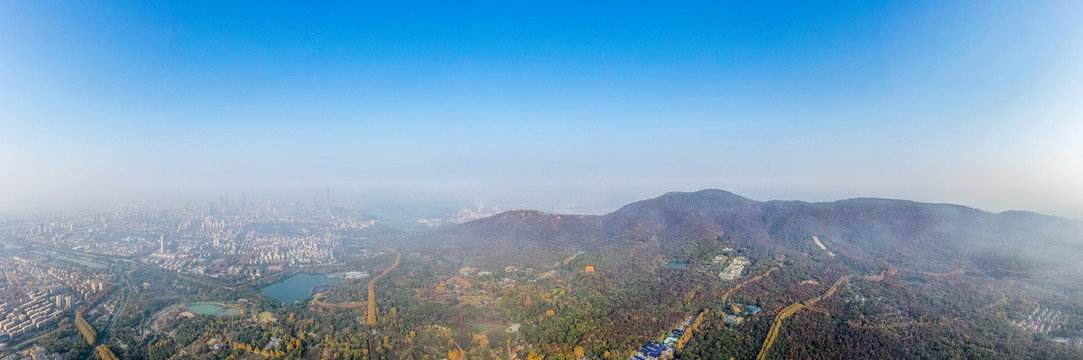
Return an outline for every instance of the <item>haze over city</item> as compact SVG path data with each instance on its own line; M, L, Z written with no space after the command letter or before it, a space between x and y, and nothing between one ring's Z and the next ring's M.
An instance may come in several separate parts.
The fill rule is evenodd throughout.
M288 192L422 193L527 207L587 207L604 209L673 190L726 189L757 199L832 200L855 197L879 197L957 203L996 212L1012 209L1083 219L1083 168L1077 160L1083 152L1083 66L1083 4L1076 1L855 1L830 4L738 2L658 5L636 2L588 5L579 2L509 3L388 3L341 6L283 3L8 2L0 3L0 189L0 210L17 211L25 208L108 205L126 201L199 200L246 192L254 196Z

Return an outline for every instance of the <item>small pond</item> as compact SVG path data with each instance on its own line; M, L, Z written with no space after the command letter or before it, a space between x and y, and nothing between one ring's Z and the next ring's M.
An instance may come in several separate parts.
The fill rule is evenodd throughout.
M185 310L200 315L223 316L233 316L240 315L241 311L237 308L224 306L213 303L194 303L184 305Z
M686 261L671 261L665 265L667 269L668 268L673 269L678 269L687 267L690 263Z

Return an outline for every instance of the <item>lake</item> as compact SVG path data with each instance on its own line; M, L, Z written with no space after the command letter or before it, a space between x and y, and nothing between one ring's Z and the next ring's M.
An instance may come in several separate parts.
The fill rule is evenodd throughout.
M192 304L186 304L184 309L195 314L217 316L234 316L242 314L239 309L231 307L226 307L212 303L196 303Z
M265 287L259 290L264 294L276 300L289 304L310 297L312 290L316 287L322 285L330 285L340 283L344 281L343 279L331 278L321 274L315 274L299 273Z
M675 261L671 261L665 265L667 267L665 268L676 269L683 268L689 266L690 263L686 261L682 262Z

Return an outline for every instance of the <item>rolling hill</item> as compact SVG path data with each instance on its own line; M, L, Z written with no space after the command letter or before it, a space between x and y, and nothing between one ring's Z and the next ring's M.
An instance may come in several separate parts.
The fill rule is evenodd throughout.
M427 235L426 241L491 251L589 249L651 246L668 257L683 257L677 249L684 243L722 238L734 245L776 249L781 251L803 249L809 245L808 237L815 235L824 240L832 250L857 260L884 260L901 267L913 267L935 272L959 268L960 264L975 265L980 271L1027 273L1062 269L1066 266L1076 266L1083 251L1083 225L1076 221L1033 213L1013 211L996 214L957 205L920 203L911 201L863 198L820 203L793 201L754 201L723 190L704 190L690 193L675 192L630 204L606 215L594 216L552 214L530 210L513 210Z
M963 206L865 198L829 202L755 201L720 189L685 193L675 192L629 204L606 215L586 216L515 210L409 237L403 245L416 252L413 261L435 272L425 276L441 283L429 298L469 313L477 310L463 304L478 296L494 296L490 320L525 324L523 338L545 355L565 354L578 345L597 355L613 351L621 356L675 324L701 313L705 322L680 357L689 359L734 358L1080 358L1083 347L1053 341L1083 341L1083 285L1076 280L1083 272L1083 223L1029 212L991 213ZM486 291L448 288L453 273L488 287ZM744 265L735 278L716 275L739 257ZM763 309L761 315L749 315L739 310L749 303ZM728 260L712 261L724 253Z

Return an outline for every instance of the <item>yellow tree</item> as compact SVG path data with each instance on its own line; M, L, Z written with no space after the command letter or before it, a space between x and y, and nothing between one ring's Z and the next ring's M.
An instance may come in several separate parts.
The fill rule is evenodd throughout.
M78 329L83 336L86 341L88 345L94 345L96 342L96 332L90 324L86 321L81 312L77 312L75 318L75 323Z
M487 348L489 344L489 341L486 335L482 334L476 334L474 335L473 336L473 341L478 344L476 345L480 348Z

